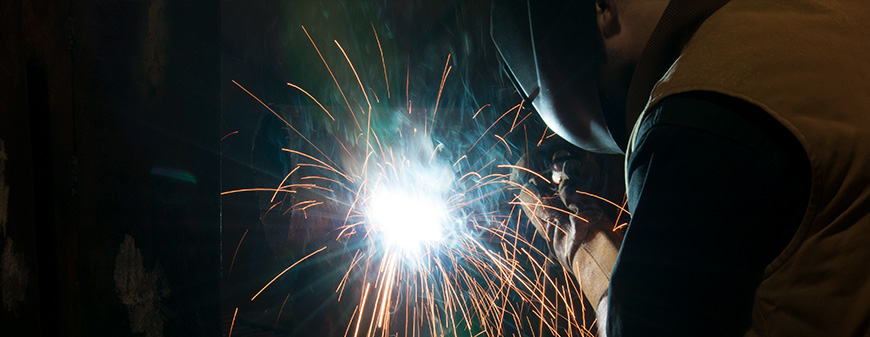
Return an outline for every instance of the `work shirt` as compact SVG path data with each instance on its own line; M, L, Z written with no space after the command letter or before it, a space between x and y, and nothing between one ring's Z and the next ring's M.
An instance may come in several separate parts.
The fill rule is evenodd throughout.
M780 254L794 235L805 211L810 189L810 167L805 153L798 142L782 126L750 104L721 95L698 92L679 95L663 100L646 115L638 134L635 149L628 165L629 182L628 197L632 220L611 279L609 336L738 336L748 329L754 293L762 279L764 268Z

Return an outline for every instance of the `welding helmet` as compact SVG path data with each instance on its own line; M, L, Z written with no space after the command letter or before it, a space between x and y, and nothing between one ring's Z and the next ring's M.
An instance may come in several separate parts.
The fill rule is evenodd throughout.
M624 117L614 116L606 117L602 110L597 83L596 66L602 59L594 1L569 1L493 0L491 16L491 35L502 61L505 71L526 103L530 103L549 127L561 137L573 144L588 151L603 153L623 153L607 125L614 129L620 127L624 128Z

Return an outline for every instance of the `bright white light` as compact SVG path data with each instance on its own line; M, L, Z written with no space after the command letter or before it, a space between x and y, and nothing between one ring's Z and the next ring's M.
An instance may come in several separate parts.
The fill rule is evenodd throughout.
M398 247L408 252L417 252L423 244L438 242L441 238L443 227L447 217L446 209L444 202L432 196L426 196L405 191L382 188L375 193L370 201L368 212L369 221L378 229L388 245Z

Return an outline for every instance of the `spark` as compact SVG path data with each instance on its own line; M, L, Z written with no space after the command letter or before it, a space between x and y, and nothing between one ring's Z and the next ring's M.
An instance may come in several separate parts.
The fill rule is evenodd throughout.
M282 313L288 299L289 299L291 294L289 293L288 293L283 302L279 311L275 322L274 329L277 329L281 316Z
M448 66L452 55L448 54L447 60L445 63L445 69L441 79L441 82L439 86L435 107L433 113L433 120L437 114L437 112L441 97L446 80L453 66Z
M225 191L221 193L221 195L225 195L246 192L253 192L260 191L275 192L296 193L296 191L292 190L288 190L277 188L279 189L273 188L247 188L243 189L238 189L229 191Z
M625 213L630 215L630 213L620 211L617 215L616 219L614 222L615 227L613 229L614 232L620 229L628 226L628 222L619 225L622 214ZM619 209L624 210L628 202L627 195L628 194L624 194L623 196L623 200L622 205Z
M294 84L288 82L287 85L292 87L300 91L306 95L316 103L325 112L331 120L335 121L335 119L332 115L319 101L306 91L300 87Z
M233 317L231 323L230 329L229 332L228 337L231 337L232 335L233 330L235 321L238 313L238 307L236 307L234 311Z
M234 253L229 270L227 276L228 278L230 274L231 276L232 271L236 258L237 255L242 243L244 240L248 232L246 229L240 240Z
M280 186L284 185L284 184L289 177L298 170L300 166L296 166L291 172L289 172L281 182L279 185ZM275 198L276 198L278 193L279 193L280 189L275 189L275 192L270 200L270 202L274 202Z
M534 175L545 182L547 185L552 184L549 179L545 178L544 176L540 174L535 171L525 167L514 165L498 165L498 167L503 168L509 168L521 170Z
M232 132L231 132L225 135L221 138L221 141L225 140L227 138L232 135L237 134L240 132L238 131L234 131Z
M494 137L495 137L504 144L507 151L508 151L508 155L512 155L512 151L510 150L510 146L507 142L503 137L498 135L494 135Z
M372 105L367 94L360 78L353 64L344 49L338 41L334 39L334 42L338 47L341 51L347 61L348 64L351 68L356 78L358 83L359 83L360 89L364 96L368 105L368 112L370 113L372 109Z
M540 146L545 138L547 131L549 130L547 126L543 132L541 137L539 141L538 141L536 146Z
M489 107L492 105L490 104L486 104L484 105L478 109L472 117L472 119L475 119L477 116L484 108Z
M577 190L576 189L575 193L592 197L603 201L615 207L620 210L621 213L624 213L630 215L632 214L622 206L611 201L603 197L588 192ZM618 223L618 217L617 219L616 223L617 221Z
M384 58L383 50L381 46L380 40L378 36L377 31L374 26L373 22L370 21L370 24L374 33L380 54L384 72L384 76L387 93L387 99L391 98L390 95L389 82L387 74L387 70Z
M295 266L304 261L310 257L326 249L328 247L324 246L316 251L307 255L293 264L277 275L270 281L258 292L251 298L251 302L255 299L267 288L276 280L282 276L285 273L291 269Z

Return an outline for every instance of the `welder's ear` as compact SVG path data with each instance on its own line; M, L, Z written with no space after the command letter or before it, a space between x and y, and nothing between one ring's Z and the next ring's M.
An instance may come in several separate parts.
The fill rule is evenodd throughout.
M618 19L618 13L617 0L595 0L596 6L596 16L599 30L604 38L612 37L620 32L620 27Z

